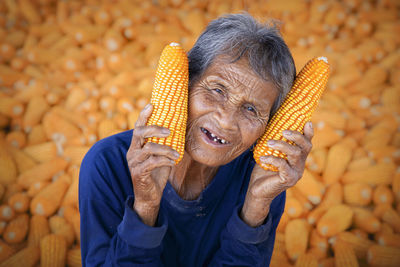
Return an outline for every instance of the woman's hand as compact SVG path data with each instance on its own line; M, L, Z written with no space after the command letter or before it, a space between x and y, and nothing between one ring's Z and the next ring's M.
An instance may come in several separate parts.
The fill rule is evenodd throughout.
M132 180L135 199L133 208L141 218L144 223L153 226L158 215L159 207L163 191L172 169L175 165L175 160L179 158L179 153L167 146L149 142L145 144L145 138L154 137L164 138L170 135L170 129L157 126L146 126L146 123L152 112L152 107L149 103L141 112L135 126L132 137L131 144L126 156Z
M259 157L263 163L274 165L278 168L278 172L268 171L265 170L257 164L254 166L244 204L241 213L241 218L249 225L255 227L261 225L267 216L269 211L270 204L275 197L285 190L295 185L302 176L304 171L306 159L312 147L311 140L313 135L312 122L307 122L304 128L304 135L297 131L284 130L283 134L285 138L295 143L294 146L283 141L269 140L268 145L272 148L281 151L287 155L287 160L272 156Z

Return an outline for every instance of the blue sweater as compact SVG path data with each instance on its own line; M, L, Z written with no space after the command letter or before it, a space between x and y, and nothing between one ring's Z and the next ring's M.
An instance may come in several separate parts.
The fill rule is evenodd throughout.
M151 227L144 224L132 208L134 199L132 182L126 159L126 153L131 142L132 130L103 139L96 143L87 153L80 167L79 202L81 221L81 249L83 266L253 266L268 266L272 253L276 228L284 209L285 197L284 192L274 199L271 205L269 215L261 226L253 228L244 223L239 216L245 197L251 172L255 163L249 150L231 162L220 167L215 177L196 200L187 201L180 198L168 182L164 191L156 226Z

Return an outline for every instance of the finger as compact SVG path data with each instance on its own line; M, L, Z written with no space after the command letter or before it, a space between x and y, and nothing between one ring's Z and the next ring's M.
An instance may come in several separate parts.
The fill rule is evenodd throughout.
M152 125L148 126L142 126L134 129L131 142L131 147L129 148L138 149L142 148L143 144L145 143L145 139L151 137L160 137L158 138L168 137L170 134L170 129L155 125Z
M299 146L295 145L292 145L284 141L276 140L268 140L268 146L281 152L287 155L288 160L291 166L296 166L297 164L300 160L302 156L302 150Z
M311 141L314 135L314 133L313 126L311 121L309 121L305 124L304 129L304 135L307 139Z
M177 151L166 145L157 144L155 143L149 142L144 145L142 150L137 159L140 162L144 161L152 155L155 156L163 156L175 161L176 160L178 159L180 155Z
M143 172L149 173L153 170L157 168L164 167L162 166L172 167L175 165L175 161L170 159L166 157L156 156L150 156L146 161L141 164L141 168Z
M287 130L283 131L283 136L287 139L291 141L292 141L306 153L304 154L308 154L312 147L311 139L300 133L301 132L295 131L294 131Z
M146 125L147 121L151 114L153 109L152 105L150 103L145 106L145 107L140 113L138 118L135 124L135 129L139 127L144 126Z
M285 183L290 186L294 185L297 181L296 172L289 166L288 162L284 159L272 156L265 156L260 158L261 161L266 164L270 164L274 166L278 169L279 174L282 183Z

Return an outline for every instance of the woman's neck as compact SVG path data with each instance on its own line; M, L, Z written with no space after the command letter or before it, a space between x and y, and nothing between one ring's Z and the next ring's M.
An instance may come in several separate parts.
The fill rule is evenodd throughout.
M180 163L176 165L175 172L170 177L169 181L177 193L182 199L189 200L193 200L197 198L213 179L219 167L213 167L205 165L194 160L186 153L185 153Z

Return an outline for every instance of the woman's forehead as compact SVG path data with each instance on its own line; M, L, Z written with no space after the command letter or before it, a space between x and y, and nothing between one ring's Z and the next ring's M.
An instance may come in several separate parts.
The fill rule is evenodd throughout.
M230 59L226 57L217 57L210 65L203 74L202 79L205 82L214 83L218 83L230 90L230 92L244 93L257 98L261 97L275 100L276 96L278 95L278 91L272 82L262 78L256 73L252 69L249 65L247 59L242 58L234 62Z

